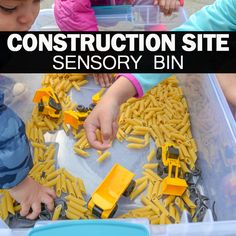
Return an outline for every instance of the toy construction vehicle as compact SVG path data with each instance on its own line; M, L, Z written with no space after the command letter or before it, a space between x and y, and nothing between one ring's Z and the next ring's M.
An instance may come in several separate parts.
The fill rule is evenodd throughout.
M185 191L188 186L185 180L180 178L179 179L180 172L181 173L179 157L179 150L171 144L167 143L166 143L160 148L158 148L157 153L157 159L159 163L157 170L157 173L161 176L165 175L163 174L167 174L167 175L164 179L161 185L161 193L164 194L168 195L181 196Z
M92 96L92 99L93 103L97 105L101 98L105 90L105 88L102 88L101 90Z
M94 102L90 104L89 107L86 107L82 105L79 105L76 110L76 111L71 110L67 111L64 112L64 123L67 124L71 125L74 129L78 129L79 127L80 126L84 124L84 122L93 109L100 100L103 93L104 93L105 89L104 88L92 96L92 101Z
M94 104L90 104L89 108L82 105L78 105L78 106L76 111L71 110L67 111L64 112L64 123L67 124L71 125L74 129L78 129L79 127L79 126L83 125L87 117L95 106Z
M126 197L130 196L130 195L135 187L135 181L133 180L134 174L120 165L116 163L103 181L95 191L92 196L88 203L88 209L90 209L94 215L100 218L104 219L113 217L118 208L117 202L122 195Z
M45 87L47 88L42 88L38 90L36 90L33 100L33 102L38 103L38 111L43 114L46 115L47 115L53 118L59 118L61 114L62 108L59 100L57 96L51 87Z

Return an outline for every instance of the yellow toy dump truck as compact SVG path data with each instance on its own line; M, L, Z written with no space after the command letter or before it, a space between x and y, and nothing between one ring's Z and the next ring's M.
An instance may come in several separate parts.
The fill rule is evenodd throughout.
M100 101L101 97L105 90L103 87L101 90L92 96L92 101L94 102L90 104L89 107L84 107L86 106L80 105L78 106L76 111L71 110L67 111L64 112L64 123L67 124L71 125L74 129L78 129L79 127L79 126L83 125L87 117L99 101Z
M53 118L59 118L61 114L62 108L61 104L57 96L51 87L45 87L47 88L42 88L38 90L36 90L33 100L33 102L38 103L38 111L45 115L47 115Z
M161 176L167 174L167 175L162 182L161 187L161 193L164 194L168 195L181 196L185 191L188 186L186 181L183 179L179 178L179 177L181 173L179 155L179 149L175 147L171 144L170 143L166 143L160 148L158 148L157 153L157 159L159 163L157 170L157 173Z
M131 172L120 165L116 163L103 181L95 191L92 196L88 203L88 209L90 209L94 215L100 218L105 219L113 217L118 208L117 202L122 195L126 197L130 196L135 187L135 182L133 179L135 175Z

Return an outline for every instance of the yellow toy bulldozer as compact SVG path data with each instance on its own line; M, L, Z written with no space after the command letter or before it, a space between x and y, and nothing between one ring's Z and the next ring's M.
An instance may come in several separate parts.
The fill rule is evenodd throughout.
M113 217L118 208L117 202L122 195L126 197L130 196L135 187L135 182L133 179L135 175L131 172L120 165L116 163L103 181L95 191L92 195L88 203L88 209L90 209L94 215L100 218L105 219Z
M102 88L101 90L92 96L92 101L94 102L90 104L89 107L84 107L86 106L80 105L78 106L76 111L71 110L67 111L64 112L64 123L67 124L71 125L74 129L78 129L79 127L79 126L83 125L87 117L99 101L100 101L101 97L105 90L105 88Z
M188 186L186 181L183 179L179 178L180 173L181 173L179 157L179 149L175 147L171 144L170 143L166 143L160 148L158 148L157 152L157 156L156 156L159 163L157 170L157 172L161 177L165 174L168 174L167 175L162 182L161 187L161 193L164 194L168 195L181 196L185 191Z
M62 108L59 100L57 96L51 87L45 87L47 88L42 88L38 90L36 90L33 100L33 102L38 103L38 111L45 115L47 115L53 118L59 118L61 114Z

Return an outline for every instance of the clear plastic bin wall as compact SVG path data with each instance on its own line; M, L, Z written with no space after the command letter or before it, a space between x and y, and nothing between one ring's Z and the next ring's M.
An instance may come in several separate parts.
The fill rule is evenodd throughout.
M206 223L186 224L159 226L151 226L152 235L203 235L236 235L236 218L236 190L229 185L235 183L232 179L236 174L236 131L235 122L225 99L214 75L177 75L182 87L189 106L193 136L196 140L198 145L198 163L202 172L200 183L203 193L210 198L209 207L215 202L214 212L217 217L218 222L214 222L211 213L205 218ZM53 15L53 10L46 10L41 12L37 22L33 27L37 30L58 30ZM169 29L173 28L183 22L185 14L182 8L180 13L173 16L165 18ZM18 109L20 115L27 118L26 114L30 114L32 107L32 93L29 93L28 100L24 99L20 105L26 109ZM40 83L40 75L20 75L20 80L26 83L29 92L30 83L38 81L38 87ZM107 15L101 14L98 18L98 22L102 21L99 27L110 27L112 22ZM88 187L89 194L95 186L94 179L89 175L89 180L84 179L86 185L91 184ZM141 26L136 23L132 30L139 28L144 30L149 25L145 23ZM188 219L183 215L181 223L187 223ZM127 21L132 23L132 18L127 18ZM143 163L136 163L135 166L140 165L140 169ZM3 235L2 230L0 225L0 235ZM178 20L172 23L175 19L175 16ZM133 163L127 163L130 167ZM115 16L117 24L119 21ZM142 15L141 20L145 19ZM107 25L105 22L107 16ZM162 21L156 21L157 24ZM230 222L225 222L229 220L233 220ZM19 234L11 234L15 236ZM161 16L157 19L162 19Z
M121 6L114 6L94 7L96 17L98 24L99 30L104 31L136 31L140 30L151 31L151 30L155 31L155 27L161 24L165 25L166 29L170 30L178 26L186 20L186 13L183 7L180 7L178 12L173 13L171 16L166 16L160 12L159 7L156 7L148 5L137 5L133 6L127 5L123 5ZM53 9L45 9L40 11L39 15L35 23L32 28L33 31L58 31L59 29L56 23L54 16Z

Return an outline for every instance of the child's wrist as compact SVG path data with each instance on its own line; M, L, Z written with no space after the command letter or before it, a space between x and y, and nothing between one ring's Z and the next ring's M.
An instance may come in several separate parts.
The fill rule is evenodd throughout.
M22 186L27 185L31 178L27 176L26 178L22 180L22 181L15 186L10 189L9 190L10 193L12 193L16 192L21 189L22 189Z

